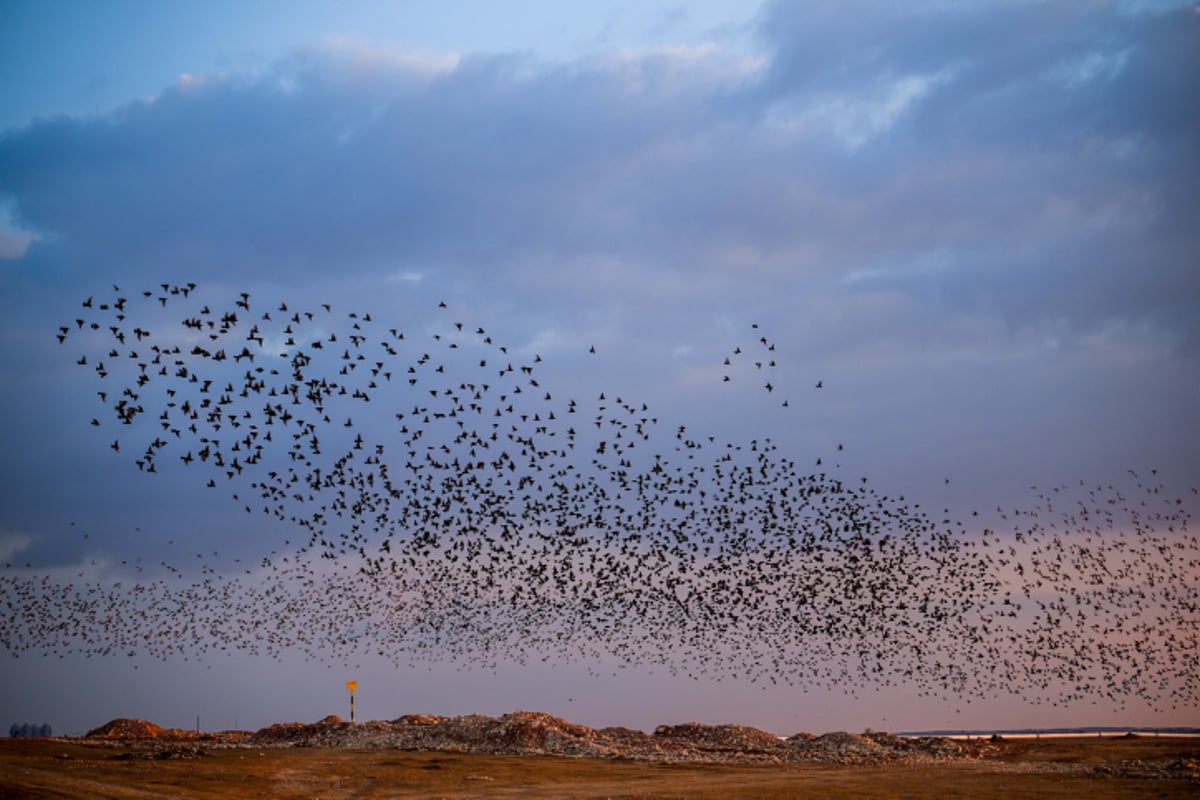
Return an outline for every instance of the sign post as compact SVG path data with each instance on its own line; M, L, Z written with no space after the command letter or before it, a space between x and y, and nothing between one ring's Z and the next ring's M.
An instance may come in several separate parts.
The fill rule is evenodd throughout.
M346 686L350 693L350 721L353 725L355 721L355 691L357 687L357 681L353 680L348 680Z

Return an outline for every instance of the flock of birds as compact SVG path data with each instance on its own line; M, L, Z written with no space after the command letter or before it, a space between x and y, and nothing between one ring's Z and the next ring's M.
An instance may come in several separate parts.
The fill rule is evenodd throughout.
M219 307L192 283L87 300L56 337L96 382L97 413L90 421L117 456L141 473L196 473L197 489L219 490L247 512L276 520L263 528L268 557L236 571L205 565L193 581L174 563L137 564L133 579L65 582L8 565L0 577L0 642L8 651L197 658L236 651L342 662L356 651L406 661L428 659L480 666L546 660L653 665L696 677L856 689L897 683L931 695L966 697L1016 693L1040 703L1143 701L1155 707L1195 707L1200 696L1200 543L1188 530L1188 512L1156 482L1131 473L1128 484L1040 489L1032 509L995 512L996 526L977 529L821 467L803 468L769 439L729 443L667 422L645 404L606 390L583 395L546 377L541 356L511 349L438 303L431 326L405 331L364 311L294 308L241 293ZM776 345L754 325L746 348L734 347L717 373L721 384L753 374L772 401L790 407L775 391ZM279 530L294 531L284 543L267 539Z

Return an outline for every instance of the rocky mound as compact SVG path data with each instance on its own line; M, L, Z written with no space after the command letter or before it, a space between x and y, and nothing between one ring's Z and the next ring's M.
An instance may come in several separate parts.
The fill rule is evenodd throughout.
M144 720L127 718L118 718L88 732L84 738L96 738L120 740L132 740L160 738L168 732L156 724Z
M444 717L429 715L407 715L388 722L375 721L353 726L333 716L312 724L294 723L276 724L255 733L248 740L255 745L277 746L389 748L407 750L453 750L477 753L510 754L613 755L599 732L543 713L519 711L497 718L475 715Z
M202 748L197 746L176 745L164 748L122 753L113 757L118 760L188 760L208 757L212 755Z
M549 755L659 761L730 763L829 763L868 764L895 761L915 762L980 755L969 753L950 740L934 738L904 739L886 734L828 734L818 737L803 733L786 740L754 728L737 725L708 725L693 723L658 727L652 735L626 728L591 729L541 712L518 711L495 718L479 715L444 717L429 715L408 715L386 722L376 721L353 725L333 716L316 723L279 723L252 734L245 744L258 747L323 747L382 748L415 751L448 751L484 754Z
M654 732L655 737L665 741L676 742L686 747L708 752L777 753L781 750L781 741L777 736L751 727L730 724L713 726L694 722L672 726L660 725Z
M405 715L392 720L352 724L333 714L315 723L290 722L274 724L255 732L200 733L175 729L166 730L144 720L116 719L88 733L87 738L161 748L195 743L218 747L308 747L382 749L454 752L501 755L547 755L685 763L817 763L844 764L921 763L951 759L985 757L998 751L1001 745L980 742L964 743L936 737L902 738L885 733L830 733L820 736L803 733L784 739L759 729L738 725L708 725L695 722L660 726L651 734L623 727L594 729L539 712L518 711L495 718L477 714L453 717L419 714Z
M785 744L795 754L805 761L850 764L876 764L898 761L919 761L931 758L944 759L975 755L953 740L937 737L903 738L886 733L875 733L853 734L842 732L834 732L818 736L799 734L788 739Z

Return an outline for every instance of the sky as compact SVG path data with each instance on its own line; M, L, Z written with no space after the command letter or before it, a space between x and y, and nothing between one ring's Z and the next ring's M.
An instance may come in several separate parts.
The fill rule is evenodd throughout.
M92 368L79 370L80 317L121 292L156 331L205 304L230 309L243 291L259 310L333 307L325 329L348 335L350 310L433 346L459 322L485 329L522 359L536 358L543 387L561 396L615 395L653 409L668 444L677 426L718 441L771 441L796 464L814 465L966 523L968 537L1021 509L1046 508L1045 487L1105 486L1132 495L1146 479L1194 513L1200 476L1200 269L1200 8L1192 3L1027 2L501 3L0 2L0 432L0 561L16 580L128 587L201 548L223 565L285 554L298 533L283 519L250 513L179 464L148 476L126 449L115 454ZM673 674L669 664L552 659L479 666L470 651L403 666L369 655L203 655L184 648L164 660L140 654L91 655L0 651L0 722L50 722L57 732L79 732L124 715L172 726L247 727L347 713L344 680L357 678L359 719L537 709L593 726L732 721L773 731L1024 727L1034 725L1197 725L1194 710L1093 698L1048 708L1018 694L927 698L910 686L788 686ZM1172 570L1181 606L1200 591L1196 561ZM774 344L769 368L729 356L758 346L760 335ZM196 295L158 303L141 291L192 284ZM6 583L6 630L20 628L21 597ZM1194 684L1198 651L1179 654ZM396 387L386 412L412 401Z

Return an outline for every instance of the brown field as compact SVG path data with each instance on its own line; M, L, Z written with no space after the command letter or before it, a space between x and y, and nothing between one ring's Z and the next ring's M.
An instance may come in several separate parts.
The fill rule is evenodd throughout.
M1200 739L1141 737L1137 738L1006 740L997 755L985 759L950 761L936 764L875 766L671 764L554 756L508 756L327 748L197 749L190 758L149 758L146 749L78 740L0 740L0 798L146 798L169 797L220 798L550 798L946 798L1200 798Z

